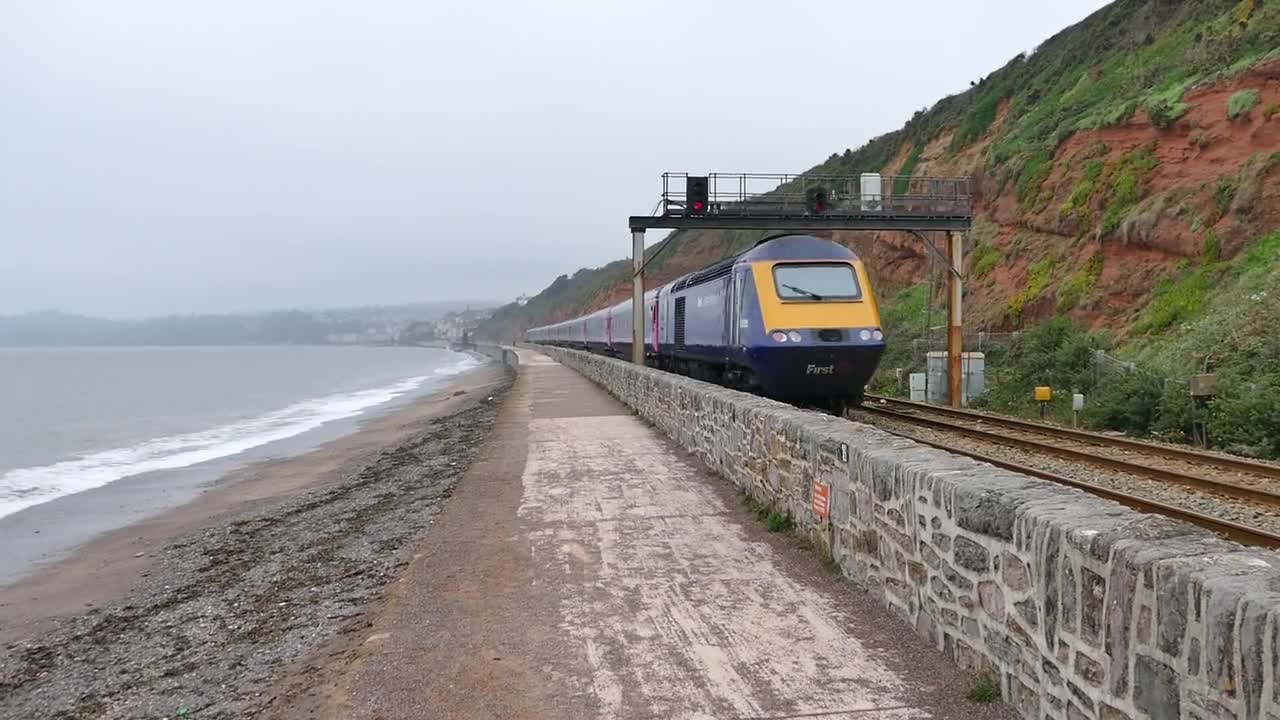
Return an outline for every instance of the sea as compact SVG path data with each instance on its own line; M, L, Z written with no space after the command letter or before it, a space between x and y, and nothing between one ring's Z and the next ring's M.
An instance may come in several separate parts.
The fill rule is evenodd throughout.
M445 384L449 378L481 363L472 356L436 348L328 346L257 346L241 347L40 348L0 349L0 517L142 473L183 468L233 456L306 433L339 421L355 419Z

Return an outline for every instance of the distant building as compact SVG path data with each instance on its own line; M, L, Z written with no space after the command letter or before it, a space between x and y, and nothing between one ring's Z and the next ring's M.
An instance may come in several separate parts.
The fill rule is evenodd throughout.
M525 306L530 300L530 296L523 294L518 296L515 301L517 305L521 306Z
M448 313L434 324L435 336L440 339L457 340L462 340L463 336L473 332L483 320L488 319L492 314L492 309L476 310L469 308L463 311Z

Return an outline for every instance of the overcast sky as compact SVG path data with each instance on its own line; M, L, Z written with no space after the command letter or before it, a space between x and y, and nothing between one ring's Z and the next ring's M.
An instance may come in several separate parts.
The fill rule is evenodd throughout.
M0 314L52 308L113 317L455 299L505 299L544 288L556 275L628 255L627 215L648 213L657 199L663 170L795 172L901 125L913 112L955 91L1105 4L1099 0L950 2L637 1L633 2L374 0L202 0L0 0Z

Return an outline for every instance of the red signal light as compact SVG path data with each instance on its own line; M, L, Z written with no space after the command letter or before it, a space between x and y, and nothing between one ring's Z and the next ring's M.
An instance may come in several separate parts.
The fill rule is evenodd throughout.
M688 210L691 214L702 214L706 212L709 199L709 189L708 176L689 176L686 180L686 199Z
M825 187L819 186L814 186L806 189L805 194L806 205L809 212L815 214L820 214L824 212L828 209L830 196L828 191Z

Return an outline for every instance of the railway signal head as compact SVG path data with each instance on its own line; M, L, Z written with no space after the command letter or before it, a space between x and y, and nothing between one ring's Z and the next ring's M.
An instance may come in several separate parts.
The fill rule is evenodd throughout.
M813 186L806 189L805 194L805 204L809 213L814 214L820 214L826 212L830 207L830 195L826 187L818 186Z
M689 176L686 180L686 209L689 214L706 214L709 200L708 183L708 176Z

